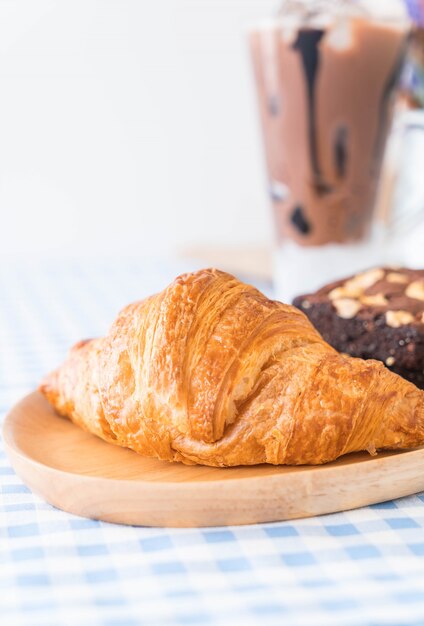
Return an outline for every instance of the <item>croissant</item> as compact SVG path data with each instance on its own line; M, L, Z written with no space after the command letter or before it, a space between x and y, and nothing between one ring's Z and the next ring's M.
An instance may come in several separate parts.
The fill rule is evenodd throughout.
M39 388L60 415L67 417L84 429L113 444L130 448L140 454L165 460L214 466L228 466L262 464L323 464L353 451L410 448L424 445L424 393L407 381L392 373L380 362L347 357L339 354L324 341L302 312L291 306L270 300L254 288L221 271L210 269L180 276L163 292L128 306L122 310L106 337L77 343L65 363L43 381Z

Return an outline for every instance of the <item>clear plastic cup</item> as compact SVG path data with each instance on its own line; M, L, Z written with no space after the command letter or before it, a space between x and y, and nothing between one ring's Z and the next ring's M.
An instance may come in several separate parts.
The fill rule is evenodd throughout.
M249 40L256 81L266 156L269 192L274 214L277 246L275 272L278 296L287 300L297 294L344 274L378 262L383 238L374 225L376 196L385 146L392 119L393 97L403 64L409 32L409 22L405 14L386 13L380 3L379 13L372 12L366 3L326 0L311 3L304 0L286 0L279 15L258 24L249 30Z

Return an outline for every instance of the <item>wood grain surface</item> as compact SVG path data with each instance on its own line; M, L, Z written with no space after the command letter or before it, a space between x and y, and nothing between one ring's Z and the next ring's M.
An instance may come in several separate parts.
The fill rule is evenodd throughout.
M424 489L424 447L413 451L385 453L372 457L365 453L349 455L333 463L322 466L289 467L259 466L231 468L213 468L170 463L142 457L129 450L113 446L80 429L67 420L57 416L42 395L35 391L14 407L5 420L3 433L6 450L17 473L31 489L56 507L81 516L118 523L153 526L192 527L244 524L288 520L350 509L415 493Z

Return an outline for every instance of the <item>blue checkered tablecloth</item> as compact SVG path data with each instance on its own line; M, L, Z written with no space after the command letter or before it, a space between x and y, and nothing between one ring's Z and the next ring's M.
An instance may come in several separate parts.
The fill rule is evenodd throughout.
M424 494L344 513L293 522L239 527L182 530L128 527L78 518L53 508L31 493L15 475L0 445L0 626L121 626L164 625L271 626L320 625L325 626L424 625ZM103 334L122 305L162 288L175 274L188 268L180 262L135 261L105 262L11 262L0 266L0 414L2 419L12 404L36 386L42 374L60 362L69 346L80 338Z

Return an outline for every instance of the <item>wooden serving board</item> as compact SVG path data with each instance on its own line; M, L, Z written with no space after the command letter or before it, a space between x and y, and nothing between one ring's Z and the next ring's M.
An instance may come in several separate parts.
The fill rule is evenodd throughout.
M349 455L325 466L287 467L259 466L217 469L201 466L187 466L142 457L127 449L115 447L84 431L56 414L40 393L34 392L22 400L7 416L3 431L6 450L17 473L30 488L54 506L78 515L117 523L152 526L187 527L243 524L278 521L311 516L355 508L415 493L424 489L424 447L413 451L385 453L372 457L365 453Z

